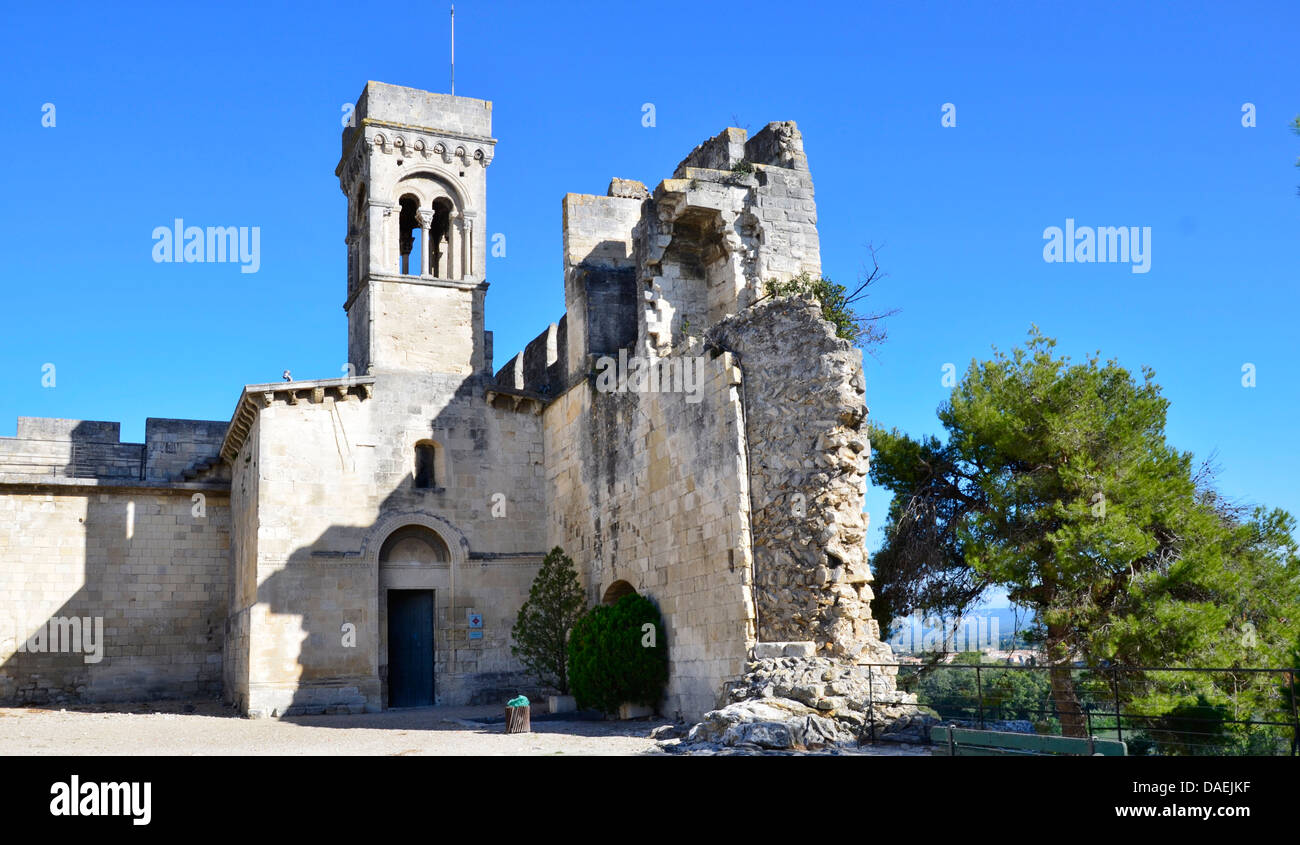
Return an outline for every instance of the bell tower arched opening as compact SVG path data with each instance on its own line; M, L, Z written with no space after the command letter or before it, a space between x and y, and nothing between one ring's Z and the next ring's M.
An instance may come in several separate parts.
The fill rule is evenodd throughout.
M492 370L484 326L486 171L494 155L491 102L371 82L356 102L353 118L343 132L342 155L336 171L349 205L347 244L350 268L345 309L348 315L348 360L357 374L416 372L467 376Z
M419 248L423 239L421 235L422 228L420 219L418 198L410 194L400 197L399 235L400 273L404 275L412 275L411 269L412 265L418 269L414 275L419 275L420 261L420 253Z
M453 278L451 265L453 256L452 247L452 233L453 203L448 197L439 197L433 201L433 215L430 233L430 260L429 271L431 275L441 278Z

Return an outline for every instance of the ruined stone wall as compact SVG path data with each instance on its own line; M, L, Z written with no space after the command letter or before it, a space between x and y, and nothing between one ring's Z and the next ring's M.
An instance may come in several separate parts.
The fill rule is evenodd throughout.
M716 325L707 340L734 353L744 376L744 398L753 510L753 537L759 640L764 641L812 641L832 656L888 661L889 649L881 644L879 628L870 615L871 579L865 548L867 521L863 508L869 455L861 351L836 336L815 302L801 298L768 299Z
M196 516L192 490L103 484L66 478L62 484L0 484L0 702L7 704L96 702L203 697L221 694L222 647L227 601L227 568L230 520L227 492L204 489L204 510ZM74 618L93 627L102 618L102 660L87 663L85 651L60 643L61 651L19 652L19 646L44 628L49 649L49 622ZM81 648L94 645L98 637L82 632Z
M665 713L698 714L712 705L725 679L739 675L741 660L755 640L812 641L835 656L880 657L879 633L870 617L863 502L867 452L860 352L835 337L815 306L799 301L763 302L765 282L821 272L813 186L800 135L793 123L771 123L752 138L730 128L696 148L652 193L628 180L613 180L607 197L569 195L565 201L565 256L570 388L545 410L549 537L580 562L592 602L622 579L659 602L670 630L670 686ZM623 353L650 362L700 354L734 350L711 360L708 393L694 410L669 393L600 393L591 374L598 355ZM638 299L634 340L617 297L595 298L594 284L615 290L630 267ZM497 377L527 388L522 356Z
M695 404L687 401L682 393L599 392L592 381L583 380L550 404L544 412L546 468L550 497L547 508L548 545L560 545L577 563L592 605L598 603L613 583L623 580L656 603L664 615L670 662L670 684L660 710L666 715L697 716L716 705L722 681L739 673L754 635L744 462L739 400L734 383L738 375L726 355L709 359L700 343L682 353L700 357L704 375Z
M684 335L700 335L718 320L745 308L762 296L766 281L783 281L803 272L820 274L820 253L813 185L798 129L790 121L768 125L747 142L743 130L728 129L696 148L678 167L673 177L660 183L645 204L633 234L638 283L644 296L639 343L646 354L665 354Z
M563 199L563 260L566 310L565 359L567 366L565 386L586 375L587 355L610 353L631 346L636 337L638 321L638 297L632 239L633 229L641 215L645 188L638 183L616 179L610 185L608 196L568 194Z
M813 186L800 134L793 123L777 121L747 140L741 130L729 129L701 145L653 193L634 232L634 252L645 298L638 345L648 355L664 354L701 333L707 344L734 353L741 372L751 505L759 641L813 641L836 656L879 658L887 655L869 611L870 575L865 553L866 520L862 512L868 458L861 352L836 337L815 304L801 300L767 300L765 283L802 274L821 275Z

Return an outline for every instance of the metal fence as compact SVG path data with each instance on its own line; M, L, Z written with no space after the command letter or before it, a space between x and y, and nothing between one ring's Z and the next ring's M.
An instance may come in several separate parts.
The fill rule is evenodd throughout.
M897 691L915 694L918 705L932 709L944 723L984 729L1063 735L1082 735L1126 741L1131 755L1169 756L1300 755L1300 669L1131 667L1127 666L1079 667L1020 666L995 663L925 663L921 664L870 664L872 670L894 674ZM869 739L874 741L878 725L869 725ZM1058 692L1053 695L1053 672Z

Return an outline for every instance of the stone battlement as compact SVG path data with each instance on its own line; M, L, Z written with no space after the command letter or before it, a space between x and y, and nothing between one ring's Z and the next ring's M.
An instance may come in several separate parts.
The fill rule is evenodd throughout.
M83 479L101 482L188 482L198 480L221 480L200 477L219 462L219 449L227 427L225 422L215 421L150 418L146 420L145 443L122 443L119 422L25 417L19 417L15 437L0 437L0 475L5 481L38 483L60 479Z

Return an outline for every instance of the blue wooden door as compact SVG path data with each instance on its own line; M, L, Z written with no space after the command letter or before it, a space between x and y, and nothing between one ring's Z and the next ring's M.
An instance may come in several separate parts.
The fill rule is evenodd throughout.
M434 703L434 592L427 590L388 590L388 657L389 707L406 707L430 705Z

